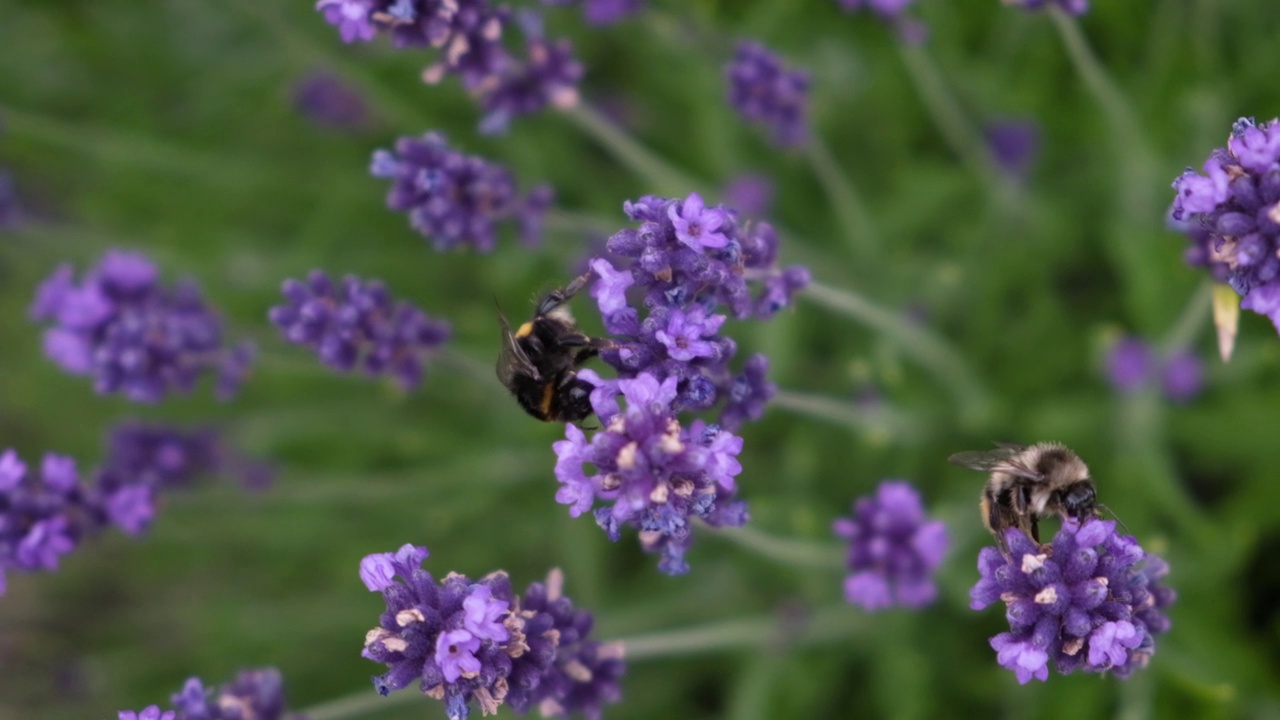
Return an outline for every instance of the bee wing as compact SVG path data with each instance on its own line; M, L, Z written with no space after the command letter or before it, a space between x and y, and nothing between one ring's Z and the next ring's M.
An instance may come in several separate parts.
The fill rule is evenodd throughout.
M969 451L953 454L947 459L950 463L970 469L988 472L1001 472L1035 481L1043 480L1042 474L1027 465L1018 457L1027 447L1013 444L997 443L997 449L986 451Z
M503 385L509 387L512 380L517 374L523 374L531 377L536 380L542 379L537 369L519 345L511 330L509 323L503 314L499 311L502 341L500 352L496 367L496 373Z

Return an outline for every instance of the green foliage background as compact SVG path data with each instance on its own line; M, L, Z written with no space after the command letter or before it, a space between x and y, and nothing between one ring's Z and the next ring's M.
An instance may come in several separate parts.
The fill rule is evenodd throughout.
M931 717L1280 717L1280 442L1280 340L1267 320L1246 312L1234 361L1218 362L1197 272L1182 265L1183 240L1163 227L1172 178L1222 144L1235 117L1277 115L1280 17L1271 0L1100 2L1079 24L1138 118L1135 126L1114 125L1074 65L1051 17L983 2L921 1L918 13L932 29L925 56L902 52L889 29L868 15L843 15L831 1L651 0L655 11L608 30L588 31L571 11L552 12L551 31L572 37L588 69L584 97L627 108L632 135L694 181L641 175L575 119L551 113L518 122L506 137L477 137L475 109L454 84L426 88L416 79L425 57L377 44L344 47L306 1L0 0L0 163L11 168L39 222L0 240L0 446L67 452L92 467L109 423L124 417L221 422L242 448L280 464L277 486L256 496L226 483L171 497L144 542L110 535L79 550L56 575L12 576L0 610L0 718L99 718L167 699L190 674L221 683L240 667L278 665L296 709L371 690L359 647L383 606L356 578L359 557L410 541L430 546L433 572L508 570L519 587L559 565L578 604L595 610L602 638L648 637L608 718ZM510 310L570 276L594 233L622 227L621 201L647 193L717 195L724 181L747 170L775 177L786 259L811 264L817 279L890 310L888 332L805 299L769 324L734 324L743 352L767 352L775 379L796 401L825 395L828 418L778 406L746 429L741 488L752 507L754 535L699 534L688 577L662 577L630 536L616 544L554 502L551 444L563 431L528 420L491 376L498 343L493 296ZM1091 464L1103 499L1147 547L1167 555L1180 597L1151 667L1127 682L1083 674L1020 687L985 641L1005 624L998 609L968 610L977 549L988 541L975 509L982 478L945 464L948 454L994 441L1065 441ZM85 266L110 246L148 251L171 277L194 275L236 330L261 340L263 361L238 402L216 405L205 393L152 408L101 397L42 358L38 331L24 317L35 284L63 259ZM534 253L507 242L491 255L436 254L383 203L385 185L365 174L370 151L426 129L446 130L456 147L509 163L527 186L544 179L557 186L559 213L545 248ZM283 346L264 319L282 280L316 267L384 278L394 291L453 321L457 338L415 394L325 371L304 350ZM886 476L913 479L955 538L934 608L870 616L843 604L830 521ZM758 38L814 73L814 126L867 204L875 234L848 239L808 155L780 153L735 118L724 102L720 68L738 37ZM1043 128L1043 153L1026 185L1000 191L947 143L911 71L934 69L971 127L1001 116L1033 117ZM1183 334L1208 366L1207 390L1194 403L1173 407L1154 394L1117 399L1099 374L1103 351L1123 331L1163 340L1186 317ZM364 92L375 119L355 134L318 129L291 108L291 85L318 67L337 72ZM986 397L962 401L900 341L907 307L924 309L929 328L954 345ZM438 703L395 704L371 718L444 717ZM880 406L852 402L869 388L881 394Z

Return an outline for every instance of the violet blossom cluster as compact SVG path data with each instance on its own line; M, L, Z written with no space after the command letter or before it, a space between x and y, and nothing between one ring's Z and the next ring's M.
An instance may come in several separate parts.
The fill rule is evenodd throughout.
M11 571L32 572L57 570L62 557L72 552L87 538L113 524L128 532L132 531L134 519L140 517L150 518L154 513L153 499L150 493L124 488L102 487L98 484L83 482L74 459L51 453L45 455L38 470L27 466L13 449L0 453L0 596L6 591L6 572Z
M1176 596L1161 584L1168 567L1162 560L1146 554L1133 537L1116 534L1116 522L1091 519L1082 524L1067 521L1048 546L1039 546L1016 528L1005 531L1008 556L995 547L982 548L977 561L981 577L971 591L971 607L978 611L998 601L1004 602L1010 630L990 638L1000 665L1015 672L1019 683L1047 679L1050 659L1062 675L1079 670L1111 673L1123 678L1147 664L1154 650L1154 637L1170 628L1164 611Z
M851 573L845 580L844 590L847 601L871 612L896 605L912 608L924 607L936 600L937 590L933 577L945 554L949 544L946 528L940 520L927 520L918 492L907 482L887 481L880 484L875 495L858 499L854 504L852 517L837 519L833 524L833 533L848 543L847 565Z
M689 572L684 557L692 542L692 519L699 518L711 527L742 526L748 518L745 502L736 499L737 489L735 478L742 470L738 457L744 441L730 432L696 419L689 427L682 426L672 409L677 398L677 378L673 375L661 381L647 371L632 379L606 380L586 369L580 375L597 386L589 399L603 426L588 440L580 428L566 424L566 439L553 444L557 459L555 474L561 485L555 500L568 506L573 518L592 510L595 520L613 542L619 539L623 525L636 526L644 550L660 554L659 570L672 576ZM625 411L618 404L619 393L626 401Z
M1175 196L1171 214L1173 221L1184 222L1196 230L1192 235L1193 248L1188 258L1194 264L1211 264L1215 277L1223 277L1242 298L1241 307L1266 316L1280 329L1280 162L1280 119L1259 124L1250 118L1240 118L1233 126L1225 148L1216 148L1203 165L1203 175L1189 168L1174 181Z
M1165 397L1175 402L1186 402L1196 397L1203 387L1203 370L1201 362L1194 353L1184 349L1162 357L1148 342L1136 337L1126 337L1115 343L1108 352L1106 363L1106 376L1113 389L1124 395L1136 394L1149 386L1157 383Z
M728 316L718 312L722 307L736 318L768 319L792 302L794 295L810 283L809 271L801 266L778 268L778 235L767 222L739 223L734 211L721 207L707 207L696 192L681 200L648 196L623 205L626 212L640 227L621 230L609 239L606 247L613 260L598 257L589 264L597 276L591 290L615 347L600 353L604 361L616 369L620 378L634 378L645 372L660 382L674 376L678 382L673 412L706 410L723 401L720 424L734 430L744 421L758 418L776 389L766 378L768 362L764 356L753 356L739 374L728 370L737 348L733 340L719 333ZM647 312L644 318L628 303L628 293L640 295Z
M406 389L417 387L422 381L426 359L450 337L449 323L434 319L408 302L393 300L383 283L348 275L338 284L322 271L313 269L305 282L288 278L281 287L286 303L269 309L269 318L280 330L285 340L314 349L323 363L336 370L350 372L358 369L371 376L390 375Z
M642 10L644 6L643 0L542 0L545 5L558 6L581 5L583 16L587 24L594 26L603 26L616 23Z
M273 667L240 671L232 681L224 685L208 688L197 676L188 679L181 690L170 698L173 709L163 711L155 704L140 711L119 711L118 720L305 720L304 716L288 713L281 673Z
M408 214L411 226L431 241L436 251L470 247L480 252L492 251L496 243L498 225L508 221L515 223L522 242L531 246L540 243L542 220L552 200L551 188L539 185L523 197L519 195L512 173L504 167L477 156L469 156L449 147L444 136L430 131L420 137L403 137L398 140L394 151L379 150L374 153L370 171L374 177L392 181L386 200L390 209Z
M387 672L372 679L375 687L383 696L417 682L423 694L443 702L450 720L467 719L473 701L486 716L507 703L520 713L537 706L547 714L581 712L589 718L599 718L602 704L619 699L618 680L623 672L621 646L600 644L587 638L593 622L590 613L576 609L561 593L562 577L554 570L546 584L533 583L524 597L513 594L508 576L501 570L476 581L452 572L439 581L421 567L429 552L423 547L406 544L395 552L367 555L360 564L360 577L370 591L382 593L387 606L376 627L366 634L363 657L387 665Z
M221 318L206 304L197 286L188 280L169 287L160 284L157 266L142 254L110 250L77 283L72 265L63 263L39 287L29 313L34 321L52 324L44 332L45 355L70 374L91 376L99 394L121 393L134 402L156 403L172 392L190 392L203 375L215 375L217 395L223 399L234 396L247 375L254 355L253 345L245 341L233 347L226 345Z
M808 114L810 80L808 72L785 67L780 58L763 45L755 42L740 42L736 48L734 58L726 65L725 72L728 83L728 102L747 122L767 127L776 143L785 147L798 147L807 143L809 137Z
M370 111L360 92L332 73L320 70L311 72L298 80L293 88L293 106L305 117L317 125L338 130L358 130L370 125Z
M525 39L524 58L511 53L503 44L504 31L511 25L512 13L509 7L479 0L318 0L316 7L330 24L337 27L344 42L369 41L381 33L390 34L395 45L402 48L432 48L438 50L438 60L423 70L423 81L434 84L447 76L457 76L468 91L477 98L485 113L480 127L488 132L502 131L513 117L537 112L548 106L567 108L578 103L577 88L583 73L567 41L545 41L537 15L528 11L517 16Z

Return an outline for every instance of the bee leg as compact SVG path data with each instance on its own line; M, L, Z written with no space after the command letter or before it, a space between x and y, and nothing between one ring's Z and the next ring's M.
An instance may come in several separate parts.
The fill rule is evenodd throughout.
M544 315L565 304L577 294L590 280L592 273L588 272L576 278L566 286L549 292L537 306L537 315Z
M574 356L573 365L575 368L582 365L589 360L599 355L600 350L595 347L588 347L581 350Z
M1029 521L1030 527L1030 535L1034 542L1038 545L1041 543L1038 532L1038 520L1036 517L1032 516Z

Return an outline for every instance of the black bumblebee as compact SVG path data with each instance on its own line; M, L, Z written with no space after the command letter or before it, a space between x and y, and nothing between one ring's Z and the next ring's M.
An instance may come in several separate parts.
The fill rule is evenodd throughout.
M533 319L520 325L513 333L507 319L499 311L502 333L502 345L496 368L498 378L529 414L543 421L578 422L592 413L589 396L594 385L577 377L576 368L613 345L609 340L589 337L579 331L567 306L568 301L586 285L592 274L588 273L577 278L566 287L552 291L539 300Z

